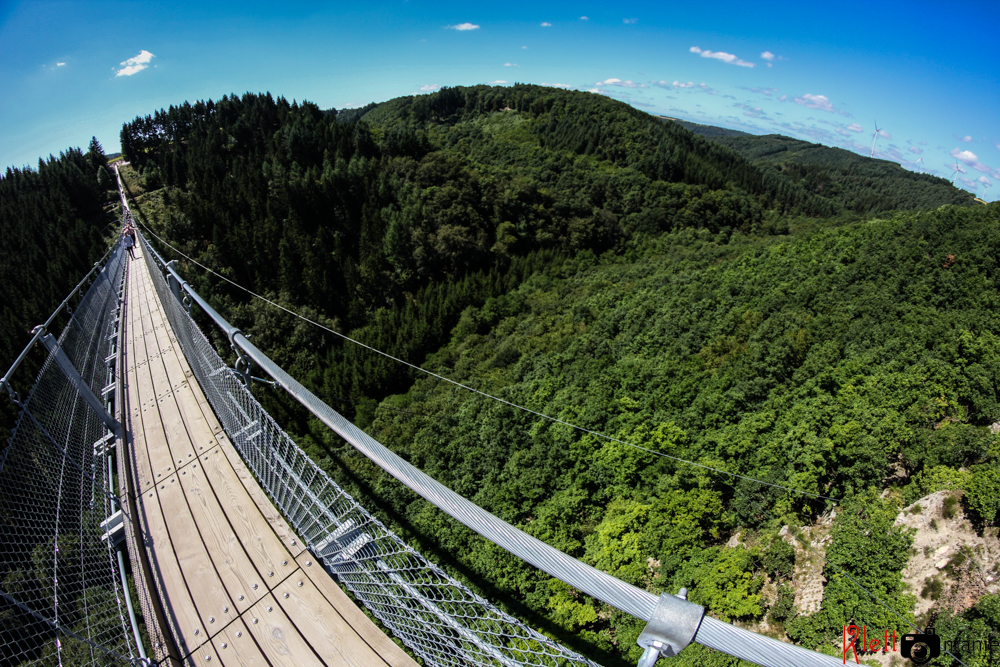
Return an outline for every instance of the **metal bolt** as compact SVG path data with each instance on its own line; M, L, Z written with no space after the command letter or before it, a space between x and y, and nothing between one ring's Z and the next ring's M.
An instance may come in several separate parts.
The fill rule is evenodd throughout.
M256 583L252 585L252 589L256 590L258 587L258 583L257 585Z
M238 638L242 636L242 632L241 631L237 631L236 635Z
M245 600L244 599L244 595L240 594L238 599L241 601Z
M283 596L286 600L289 596L289 593L287 592L286 591L283 595Z
M210 655L206 655L205 658L206 662L210 662L211 661L211 657Z
M306 562L307 567L310 567L312 564L311 560Z
M256 618L255 617L252 621L253 624L257 624L258 623L258 619Z
M200 634L200 630L195 628L194 633L196 635Z
M274 573L273 571L269 571L268 574L269 577L273 577Z
M270 606L269 606L266 608L268 612L271 612L272 611L272 607Z
M229 609L228 606L224 606L223 608L223 612L226 613L228 613Z
M209 620L210 623L214 623L215 621L214 617L210 617Z
M291 545L296 545L296 540L292 539L294 540L291 540Z
M227 643L225 642L224 641L221 645L222 648L225 649L228 647Z
M287 566L288 562L287 560L283 560L282 562L282 566Z
M303 582L301 581L300 580L297 584L298 587L302 587L303 586Z

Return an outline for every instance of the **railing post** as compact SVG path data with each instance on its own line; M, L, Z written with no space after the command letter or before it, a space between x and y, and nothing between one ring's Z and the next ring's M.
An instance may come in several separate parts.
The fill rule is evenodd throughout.
M104 423L111 432L118 433L119 424L108 411L106 407L86 383L63 350L53 335L49 334L43 334L40 340L53 357L58 367L76 389L79 394Z
M178 302L182 302L181 285L171 270L176 264L176 260L172 260L165 265L167 281L169 288Z

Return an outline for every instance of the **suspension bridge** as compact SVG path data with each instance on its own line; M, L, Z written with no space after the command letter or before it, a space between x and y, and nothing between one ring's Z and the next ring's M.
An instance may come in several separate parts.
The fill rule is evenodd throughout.
M339 487L291 440L248 390L252 363L338 435L434 505L508 551L579 590L647 622L638 644L645 650L639 664L648 667L696 642L766 667L836 665L842 661L719 622L679 594L655 596L593 568L512 527L412 467L318 399L273 362L215 310L140 235L133 259L118 242L33 335L32 341L0 382L19 409L16 425L0 457L0 665L417 665L412 655L429 665L596 665L590 659L563 646L485 600L402 541ZM225 333L239 360L229 368L190 316L197 307ZM23 398L13 389L12 377L35 344L48 354L31 390ZM58 335L48 330L65 311L69 321ZM124 216L132 217L122 193Z

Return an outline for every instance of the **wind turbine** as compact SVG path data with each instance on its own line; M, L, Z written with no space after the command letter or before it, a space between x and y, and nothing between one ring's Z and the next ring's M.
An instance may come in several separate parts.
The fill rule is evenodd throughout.
M877 139L881 130L877 125L877 119L875 122L875 132L873 136L873 143L871 151L871 156L869 157L874 157L874 152Z
M957 162L952 166L954 167L954 171L952 175L951 176L953 186L954 184L955 178L954 178L956 174L960 172L965 173L958 162Z
M923 158L921 157L916 161L915 165L918 170L920 170L919 164L922 162Z

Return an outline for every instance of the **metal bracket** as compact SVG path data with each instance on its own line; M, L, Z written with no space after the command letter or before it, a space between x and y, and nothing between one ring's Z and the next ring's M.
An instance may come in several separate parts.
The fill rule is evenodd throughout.
M686 600L687 589L682 588L676 596L666 593L662 593L653 614L637 641L638 645L643 648L644 652L637 667L653 667L660 657L673 657L677 655L692 642L698 630L705 612L703 607Z
M60 369L81 396L112 433L118 433L119 425L101 401L85 382L66 354L59 345L55 337L50 334L45 334L40 339Z
M114 514L103 521L100 525L101 530L105 531L102 537L102 541L107 541L114 546L116 546L125 539L125 530L122 511L118 510Z
M237 355L237 359L234 364L234 370L240 377L245 386L250 387L251 381L252 360L245 353L235 342L234 338L236 334L243 334L239 330L235 330L230 336L231 347Z

